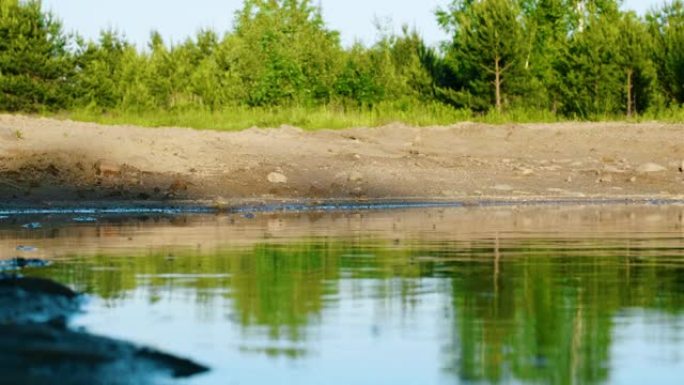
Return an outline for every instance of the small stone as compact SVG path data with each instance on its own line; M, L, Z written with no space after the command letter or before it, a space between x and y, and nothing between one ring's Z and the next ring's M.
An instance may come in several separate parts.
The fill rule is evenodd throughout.
M354 154L354 159L359 160L361 159L361 155L357 154Z
M630 178L629 181L631 183L635 183L637 180L638 179L634 176Z
M185 180L177 179L169 186L168 191L173 192L183 191L187 191L188 189L188 184Z
M534 170L533 170L529 168L520 168L519 171L521 175L525 176L529 176L534 174Z
M287 178L284 174L277 172L272 172L268 174L267 178L270 183L277 184L283 184L287 183L288 179Z
M60 171L57 167L52 164L51 164L44 170L53 176L58 176L60 172Z
M597 183L612 183L613 179L612 176L608 175L605 175L601 177L597 180Z
M567 183L571 183L573 180L572 176L568 176L566 179L566 181Z
M115 163L104 160L99 160L93 165L97 175L102 176L113 176L120 175L121 171L121 166Z
M363 180L363 176L360 172L356 171L354 171L350 173L348 177L348 181L353 182L359 182Z
M513 190L513 187L509 185L504 184L500 184L495 186L494 185L494 190L501 191L509 191Z
M457 196L461 196L465 195L465 194L459 191L451 190L442 190L441 193L442 196L452 197Z
M680 173L684 173L684 161L683 159L680 163L679 167L678 169Z
M623 173L626 171L613 165L606 165L603 169L604 172L611 173Z
M639 173L649 173L662 172L667 170L666 168L658 164L654 163L646 163L639 166L636 171Z

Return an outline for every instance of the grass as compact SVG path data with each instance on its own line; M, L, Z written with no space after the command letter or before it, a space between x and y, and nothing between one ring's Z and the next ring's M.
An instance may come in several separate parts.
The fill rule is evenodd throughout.
M415 126L451 125L459 122L470 121L492 124L527 123L547 123L583 120L564 117L549 111L539 110L514 109L503 113L493 111L486 114L477 115L468 110L458 110L439 103L404 103L400 102L384 103L370 109L346 109L339 107L324 106L318 107L276 107L268 108L232 107L217 111L211 111L195 108L166 111L157 110L140 112L124 111L119 110L104 112L91 109L84 109L57 113L55 117L105 124L127 124L148 127L164 127L169 126L231 131L255 127L267 128L288 125L310 130L327 129L339 129L353 127L375 127L397 122ZM594 116L586 121L611 121L632 122L657 121L679 123L684 122L684 108L675 108L656 113L649 113L629 119L619 115Z
M457 110L437 103L418 105L414 104L398 105L382 104L372 109L345 109L337 107L283 107L265 108L233 107L218 111L210 111L199 109L188 109L169 111L152 111L140 112L118 111L101 112L86 109L59 113L56 117L106 124L129 124L150 127L174 126L201 129L228 130L238 130L254 127L278 127L282 125L290 125L310 130L325 129L337 129L353 127L375 127L397 122L417 126L446 125L472 119L472 114L465 110Z

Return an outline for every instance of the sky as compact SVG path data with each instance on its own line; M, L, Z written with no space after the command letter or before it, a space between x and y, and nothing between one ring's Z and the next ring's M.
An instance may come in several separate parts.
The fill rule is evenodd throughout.
M124 33L127 38L141 47L147 46L151 30L158 30L166 40L176 43L181 42L201 29L209 27L218 31L226 31L231 29L234 12L241 6L242 0L90 0L43 0L44 9L53 11L63 23L67 32L77 32L87 38L96 40L101 30L111 28ZM435 10L448 4L450 0L319 0L322 6L324 18L331 28L340 31L343 44L349 45L358 40L366 44L371 44L377 40L378 33L373 20L379 20L384 25L391 25L397 32L403 23L415 27L429 44L435 44L447 37L439 28L434 17ZM625 0L624 8L633 9L641 14L655 5L661 4L664 0Z

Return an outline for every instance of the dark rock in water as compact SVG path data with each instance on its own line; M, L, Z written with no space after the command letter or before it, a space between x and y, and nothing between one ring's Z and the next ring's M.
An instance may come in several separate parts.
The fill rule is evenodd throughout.
M43 294L63 297L71 299L77 298L78 294L69 288L53 281L47 279L27 277L9 276L2 276L0 279L0 290L7 288L14 289L19 289L31 294Z
M192 376L209 371L209 368L200 364L194 362L188 359L175 356L152 349L143 347L144 348L137 348L135 354L135 358L145 360L152 362L161 369L170 373L173 378L182 378Z
M15 324L31 322L36 323L42 322L63 323L73 315L79 311L81 301L79 296L69 288L49 280L37 278L28 278L4 276L0 276L0 324Z
M147 348L142 348L126 342L72 330L68 326L68 319L80 310L81 296L66 286L46 279L12 276L0 274L0 385L12 385L19 384L32 385L57 383L67 385L135 385L156 384L165 379L187 377L207 371L206 367L185 359Z
M0 385L19 384L44 384L57 383L67 385L80 385L103 384L108 385L155 384L164 379L186 377L205 372L209 369L191 361L153 350L139 347L126 342L69 330L49 325L25 324L0 327Z

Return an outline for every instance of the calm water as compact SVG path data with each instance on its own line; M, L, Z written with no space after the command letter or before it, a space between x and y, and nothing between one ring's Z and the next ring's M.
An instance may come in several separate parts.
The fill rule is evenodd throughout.
M68 217L0 219L0 255L53 258L54 266L26 274L53 278L91 295L85 311L73 323L96 333L149 345L208 364L213 370L184 384L681 384L684 378L684 207L629 207L512 208L423 210L368 213L234 216L99 218L95 223L76 223ZM44 227L28 231L20 225L39 220ZM17 246L36 246L28 251L17 251Z

